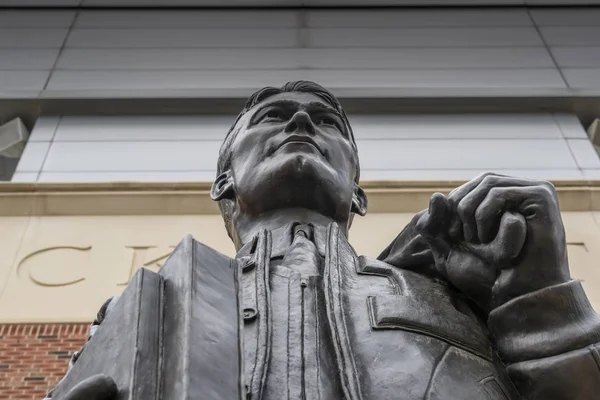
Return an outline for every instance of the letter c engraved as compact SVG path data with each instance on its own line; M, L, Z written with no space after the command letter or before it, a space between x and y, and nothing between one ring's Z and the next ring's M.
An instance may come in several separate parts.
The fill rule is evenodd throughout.
M78 276L66 278L62 281L58 281L52 282L36 276L35 269L29 268L28 273L29 279L39 286L48 287L57 287L74 285L86 279L82 274L78 274ZM92 246L83 247L71 246L56 246L54 247L44 248L33 252L25 256L19 263L16 270L18 277L23 277L24 264L28 261L37 256L53 251L65 250L86 251L91 250Z

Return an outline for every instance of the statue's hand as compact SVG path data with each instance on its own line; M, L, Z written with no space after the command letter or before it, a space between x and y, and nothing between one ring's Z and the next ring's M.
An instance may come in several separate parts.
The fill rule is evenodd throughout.
M96 374L80 382L69 391L64 398L64 400L116 400L118 393L118 389L113 379L103 374Z
M432 248L438 270L455 286L485 310L496 307L518 296L569 280L565 236L555 189L549 182L527 180L492 174L483 174L453 191L446 197L438 192L432 196L428 212L424 213L418 223L419 229Z

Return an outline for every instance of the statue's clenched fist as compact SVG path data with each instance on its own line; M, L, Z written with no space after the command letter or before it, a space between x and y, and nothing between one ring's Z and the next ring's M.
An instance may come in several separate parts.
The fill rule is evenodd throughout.
M428 211L422 214L418 224L421 233L431 246L435 259L437 269L455 286L485 310L494 308L518 296L570 280L569 274L564 230L554 186L548 182L536 181L486 173L456 189L447 196L437 193L432 196Z

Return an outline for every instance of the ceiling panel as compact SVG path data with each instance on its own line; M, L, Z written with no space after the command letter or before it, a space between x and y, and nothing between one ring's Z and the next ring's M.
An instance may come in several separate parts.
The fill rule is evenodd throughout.
M0 6L7 7L53 7L51 6L60 7L69 7L78 6L82 0L0 0Z
M299 35L296 29L281 28L271 29L249 28L231 28L223 29L219 28L187 29L152 29L148 28L136 29L73 29L68 39L66 46L70 48L202 48L264 48L269 47L280 48L299 47ZM2 31L0 28L0 48L3 44ZM515 36L521 39L528 35L517 33Z
M29 10L25 12L20 10L5 10L0 13L0 27L3 29L13 28L18 29L32 28L36 29L57 28L62 28L67 29L72 23L76 13L75 11L59 10Z
M221 0L0 0L0 7L71 7L81 5L91 7L256 7L282 7L319 6L339 7L348 6L494 6L499 5L503 6L512 5L563 5L568 6L600 4L600 0L368 0L243 0L229 0L225 3Z
M315 28L308 30L306 40L309 47L432 47L482 47L487 46L492 47L515 46L543 46L543 42L534 27L486 28L477 27L473 28L457 28L452 27L448 28ZM598 44L600 42L600 28L597 37Z
M358 69L393 70L426 68L430 69L479 68L553 68L552 58L544 48L536 48L401 48L394 50L373 48L317 49L239 49L233 51L229 49L116 49L65 49L57 63L57 69L64 70L218 70L297 69ZM579 63L586 62L578 52ZM593 58L594 65L599 67L597 57ZM0 66L12 60L0 60ZM591 65L568 64L575 67Z
M535 24L541 27L548 26L574 26L578 27L589 26L600 26L600 9L596 8L592 9L588 8L575 8L573 9L537 9L531 10L530 14Z
M526 5L550 5L548 6L557 5L567 5L565 6L574 5L595 5L600 4L600 1L596 0L525 0Z
M478 9L417 9L405 10L401 12L390 12L390 10L371 10L367 11L354 9L344 10L310 10L306 12L306 25L311 28L392 28L401 28L462 27L499 27L532 26L532 22L525 8L493 9Z
M90 10L80 12L74 25L75 28L117 28L128 29L147 28L156 30L160 29L207 28L292 28L300 25L298 13L287 10L271 10L267 12L263 10L213 10L209 12L200 10L180 10L168 12L158 12L154 10Z

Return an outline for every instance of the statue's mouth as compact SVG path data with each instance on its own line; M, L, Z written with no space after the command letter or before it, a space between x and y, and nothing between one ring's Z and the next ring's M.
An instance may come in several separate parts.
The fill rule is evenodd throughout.
M318 145L310 136L300 135L289 135L285 140L281 142L277 149L278 150L284 146L290 144L306 145L314 147L321 155L325 155L323 151Z

